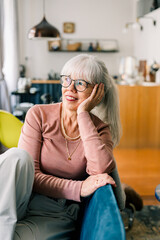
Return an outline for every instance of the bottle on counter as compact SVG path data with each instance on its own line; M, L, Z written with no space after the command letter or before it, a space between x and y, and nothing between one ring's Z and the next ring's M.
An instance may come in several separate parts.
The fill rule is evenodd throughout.
M97 42L96 47L96 51L101 51L101 48L99 42Z
M139 63L139 70L138 68L139 75L140 73L143 77L145 82L147 79L146 80L147 74L147 60L140 60Z
M89 44L88 51L90 51L90 52L95 50L93 46L93 43L92 42Z
M159 69L160 69L160 65L156 63L158 62L154 61L155 62L151 65L149 73L150 78L150 82L156 82L156 74Z

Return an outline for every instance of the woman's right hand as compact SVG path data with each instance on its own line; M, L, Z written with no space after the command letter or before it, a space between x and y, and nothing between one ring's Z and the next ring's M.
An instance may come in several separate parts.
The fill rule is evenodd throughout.
M104 84L102 83L98 84L96 84L93 89L89 97L84 100L79 106L77 110L77 114L81 113L82 112L86 111L90 112L93 108L99 104L103 98L104 94Z
M86 180L83 181L81 189L81 197L86 197L92 194L93 193L99 188L108 184L110 184L116 187L116 184L114 180L111 176L106 173L102 173L102 174L93 175L89 176Z

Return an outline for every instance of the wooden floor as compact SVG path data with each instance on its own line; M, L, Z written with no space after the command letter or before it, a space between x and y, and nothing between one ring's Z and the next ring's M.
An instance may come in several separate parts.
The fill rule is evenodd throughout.
M155 195L155 189L158 184L160 184L160 149L130 149L116 148L114 151L114 155L116 160L120 176L122 182L126 183L133 187L142 197L143 199L144 205L160 205L160 202L157 201L154 195Z

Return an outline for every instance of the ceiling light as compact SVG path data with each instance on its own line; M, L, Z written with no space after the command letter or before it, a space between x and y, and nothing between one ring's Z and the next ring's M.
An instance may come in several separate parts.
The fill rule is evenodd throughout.
M43 0L43 18L41 22L35 26L30 29L28 34L28 38L32 40L43 39L51 40L54 39L54 40L56 39L60 39L60 35L59 31L46 20L45 13L45 0Z
M123 33L129 32L128 31L129 28L135 29L140 28L141 32L143 30L143 26L140 24L138 20L135 22L128 22L125 24L125 28L123 29Z
M147 19L152 20L154 26L156 26L157 22L156 21L153 17L145 16L141 16L143 17L138 17L137 19L139 22L139 19Z

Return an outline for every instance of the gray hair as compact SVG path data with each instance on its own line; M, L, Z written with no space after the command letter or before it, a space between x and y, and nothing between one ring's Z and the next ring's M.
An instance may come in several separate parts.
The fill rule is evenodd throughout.
M95 57L96 56L85 54L80 54L70 59L64 66L60 74L69 75L73 74L75 78L84 78L89 82L93 84L98 84L102 82L104 85L104 96L100 104L95 107L92 111L92 113L99 117L101 120L108 124L111 132L112 140L115 146L119 143L121 135L121 126L119 108L119 98L117 88L115 83L111 76L109 74L104 62Z

